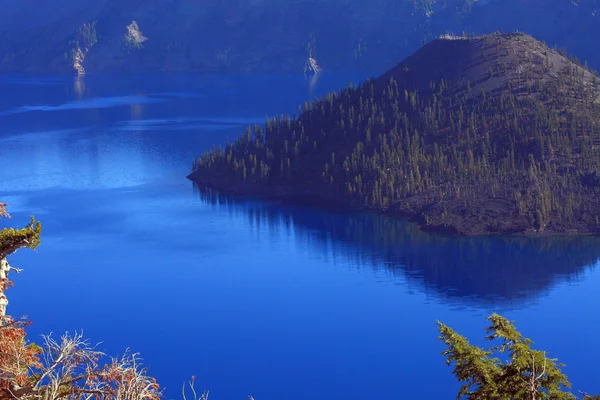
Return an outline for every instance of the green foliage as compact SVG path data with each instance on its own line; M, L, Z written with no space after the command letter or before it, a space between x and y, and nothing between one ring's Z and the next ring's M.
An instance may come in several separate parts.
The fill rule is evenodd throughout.
M0 232L0 260L3 259L12 254L21 248L26 248L35 249L40 243L40 236L42 228L41 224L38 220L37 223L32 215L31 221L27 226L21 229L9 228L3 228Z
M491 323L486 329L488 340L500 342L487 350L470 344L468 340L444 324L437 322L441 340L445 343L448 349L443 352L448 365L454 364L454 374L460 382L465 382L458 393L457 399L465 398L473 400L484 399L575 399L574 395L566 389L571 387L567 377L559 369L565 365L547 357L546 352L531 349L532 341L522 336L516 329L512 322L501 316L494 314L486 319ZM504 363L500 358L492 357L495 354L508 360Z

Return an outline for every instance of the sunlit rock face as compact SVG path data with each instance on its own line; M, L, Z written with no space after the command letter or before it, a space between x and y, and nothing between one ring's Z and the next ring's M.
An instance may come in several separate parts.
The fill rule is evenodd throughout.
M561 0L534 0L527 2L516 0L459 1L385 0L280 0L209 0L200 2L193 0L146 1L122 0L84 0L75 2L67 0L0 0L0 72L57 72L72 73L75 67L67 55L72 50L77 31L83 24L97 21L98 43L85 54L82 66L86 72L117 71L166 71L303 72L308 57L318 60L319 67L328 70L357 70L379 73L395 64L438 35L448 32L457 34L517 30L529 33L551 45L557 44L596 68L600 68L600 59L594 41L600 34L600 13L594 0L582 0L575 3ZM129 34L132 21L147 40L137 52L122 45L124 36ZM309 41L314 46L307 52Z
M306 63L304 69L304 73L307 75L315 75L320 73L321 71L321 67L320 67L315 59L311 57L310 56Z

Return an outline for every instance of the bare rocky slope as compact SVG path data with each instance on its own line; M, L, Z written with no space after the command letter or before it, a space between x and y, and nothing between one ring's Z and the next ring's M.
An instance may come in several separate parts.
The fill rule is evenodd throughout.
M463 235L499 234L552 235L600 234L600 78L594 73L528 35L516 33L487 35L479 37L442 37L429 43L386 73L357 87L350 87L305 106L297 117L281 116L267 122L264 130L258 126L236 140L199 158L189 178L204 187L227 193L252 194L313 205L341 207L405 217L420 224L424 229Z
M466 0L277 0L144 0L52 0L0 0L0 72L23 73L59 73L117 71L217 71L240 72L273 71L302 71L309 57L313 56L324 70L357 70L379 72L396 63L420 47L424 40L430 40L443 33L510 31L525 31L550 44L568 48L572 53L596 68L600 67L600 55L594 42L600 35L600 5L597 0L490 0L486 1ZM138 45L127 40L128 27L135 21L140 31L148 40Z

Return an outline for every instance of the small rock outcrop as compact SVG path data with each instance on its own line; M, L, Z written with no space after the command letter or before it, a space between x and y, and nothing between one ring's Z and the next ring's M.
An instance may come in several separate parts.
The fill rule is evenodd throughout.
M69 54L65 54L66 61L73 69L78 76L85 75L84 61L87 54L90 50L98 41L96 31L96 21L83 24L77 30L74 40L69 43L73 46Z
M135 50L140 49L143 47L142 43L149 39L143 35L135 19L131 24L127 25L127 33L123 37L123 42L127 50Z
M78 76L82 76L85 75L85 69L83 65L84 60L85 58L85 54L81 48L78 48L73 51L73 64L72 64L75 71Z
M320 73L321 72L321 68L318 64L315 58L309 57L305 64L304 69L304 73L308 75L315 75Z

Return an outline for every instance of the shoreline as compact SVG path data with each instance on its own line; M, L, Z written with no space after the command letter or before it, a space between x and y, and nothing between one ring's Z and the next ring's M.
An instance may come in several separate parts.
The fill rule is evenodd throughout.
M225 196L248 196L255 197L259 200L273 201L285 205L293 205L323 210L331 210L353 212L386 216L403 220L415 224L420 231L436 234L460 237L511 236L516 237L547 237L600 236L600 232L586 231L581 231L574 229L563 231L545 230L541 232L535 230L514 228L501 231L488 231L483 228L475 229L476 233L470 233L454 224L427 224L421 212L409 212L399 209L376 209L356 206L325 196L319 195L307 189L301 189L279 186L271 187L259 185L233 183L229 184L222 179L211 179L203 178L195 171L185 177L202 189L212 189ZM474 227L465 220L463 225Z

